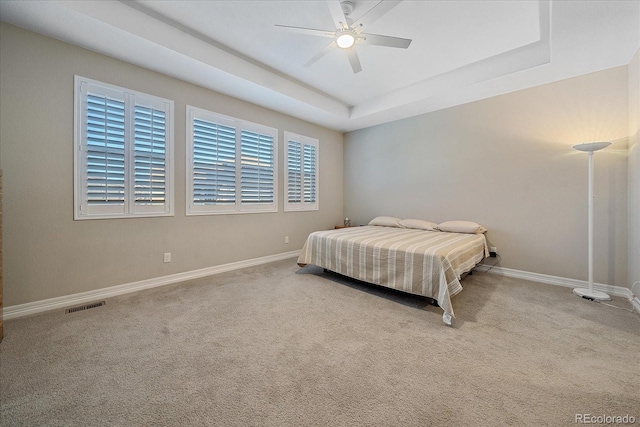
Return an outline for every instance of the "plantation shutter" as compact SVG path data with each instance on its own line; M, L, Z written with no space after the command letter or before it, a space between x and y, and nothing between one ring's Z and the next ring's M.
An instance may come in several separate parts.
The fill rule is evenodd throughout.
M187 193L188 191L187 215L221 214L253 212L277 212L277 184L275 180L277 168L277 129L240 120L187 105L187 140L188 170Z
M219 124L196 118L193 122L193 128L192 201L194 206L217 205L236 205L236 167L235 163L236 153L236 131L234 127Z
M289 211L304 210L318 210L318 140L289 132L285 132L285 139L287 143L286 169L287 195L285 203L285 210Z
M137 210L164 210L167 192L166 167L166 115L164 111L136 104L134 111L134 200Z
M241 183L240 187L242 204L274 204L274 136L246 130L242 130L240 146L241 148Z
M304 202L309 203L316 203L316 158L317 160L316 152L317 150L315 145L304 145L304 153L303 157L304 167Z
M302 144L294 141L288 141L287 150L287 199L288 203L300 203L302 199L301 184L301 178L302 164L301 160Z
M113 213L124 212L126 200L125 163L125 104L124 99L117 99L97 93L87 93L86 100L84 131L84 176L82 188L83 208L87 212L98 211L105 211Z
M172 204L173 198L172 172L173 168L172 151L173 101L76 76L74 82L74 167L75 171L74 186L74 220L144 216L165 216L173 214Z

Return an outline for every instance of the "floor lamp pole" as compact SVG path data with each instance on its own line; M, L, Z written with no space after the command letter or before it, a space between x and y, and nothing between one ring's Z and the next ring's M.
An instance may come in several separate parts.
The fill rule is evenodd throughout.
M594 177L593 162L594 152L590 151L588 154L588 286L589 293L593 293L593 286L594 282L593 273L593 247L594 241L593 237L594 231L594 223L593 219L594 215L593 209L594 195Z
M595 151L605 148L611 144L608 142L594 142L574 145L573 148L580 151L584 151L588 153L588 289L582 288L576 288L572 291L577 295L587 299L600 301L601 300L611 300L610 296L606 293L594 290L593 264L594 228L594 209L593 205L594 195L594 174L593 157Z

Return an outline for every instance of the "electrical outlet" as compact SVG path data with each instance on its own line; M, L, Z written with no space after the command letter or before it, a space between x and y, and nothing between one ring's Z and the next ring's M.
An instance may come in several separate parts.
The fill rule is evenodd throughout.
M289 244L289 236L285 236L284 241L285 244Z
M490 257L496 257L497 255L497 247L490 247L489 250Z
M171 261L171 253L164 253L164 263L170 263Z

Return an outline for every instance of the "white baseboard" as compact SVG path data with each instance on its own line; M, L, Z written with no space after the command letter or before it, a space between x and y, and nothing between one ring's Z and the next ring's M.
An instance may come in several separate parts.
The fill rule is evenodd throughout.
M572 288L583 288L588 287L588 282L586 281L542 274L523 271L501 267L495 267L485 264L479 264L476 268L478 271L501 275L541 283ZM598 283L594 283L594 290L601 291L613 296L623 297L628 299L634 306L636 310L640 313L640 302L637 297L634 300L631 290L627 288Z
M3 311L3 320L7 320L94 301L180 282L207 276L278 261L296 257L300 254L300 250L288 252L216 266L144 280L97 290L85 292L33 302L5 307ZM559 277L493 266L481 264L476 267L478 271L501 275L535 282L572 288L589 286L586 281ZM594 289L605 292L611 295L628 298L635 310L640 314L640 299L634 298L629 288L594 283Z
M292 258L300 255L300 250L288 252L216 266L139 281L96 290L17 305L5 307L3 311L3 320L11 319L85 303L129 293L135 292L207 276Z

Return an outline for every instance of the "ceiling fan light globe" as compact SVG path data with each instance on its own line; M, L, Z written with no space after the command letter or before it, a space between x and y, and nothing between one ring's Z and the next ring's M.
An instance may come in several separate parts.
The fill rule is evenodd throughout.
M340 34L336 39L336 42L339 47L345 49L352 47L355 43L355 38L352 34L348 33L342 33L344 34Z

